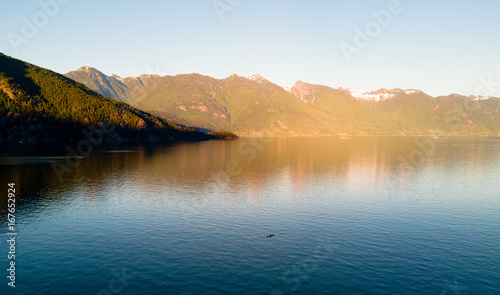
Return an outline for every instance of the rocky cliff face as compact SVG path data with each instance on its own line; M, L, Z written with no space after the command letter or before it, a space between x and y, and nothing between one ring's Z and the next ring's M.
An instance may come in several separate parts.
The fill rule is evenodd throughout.
M297 81L293 87L291 88L290 93L292 94L299 99L305 102L306 103L312 103L314 102L316 98L314 94L314 90L315 86L314 85L305 83L301 81Z

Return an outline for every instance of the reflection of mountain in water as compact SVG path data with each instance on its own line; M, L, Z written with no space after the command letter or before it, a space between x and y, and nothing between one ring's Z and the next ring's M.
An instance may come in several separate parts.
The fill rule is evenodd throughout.
M400 177L400 185L413 181L418 181L419 174L436 170L452 174L457 167L465 168L473 175L481 175L481 167L489 164L491 157L498 157L499 152L487 144L495 139L454 138L450 139L431 139L436 146L434 154L425 155L413 168L412 174L400 173L401 159L409 159L420 147L414 142L420 139L400 137L390 138L379 137L353 138L347 141L328 137L316 138L244 138L239 141L221 142L182 143L167 146L139 146L97 151L82 160L81 164L63 176L62 181L58 179L50 162L55 161L64 162L64 150L31 152L25 157L12 153L2 158L0 177L5 183L14 181L19 189L18 198L20 212L36 212L40 210L52 210L69 202L74 198L83 197L98 203L110 197L121 197L113 194L127 188L133 191L137 190L139 199L152 203L174 198L179 202L196 202L208 195L240 201L248 199L256 201L271 193L265 189L273 186L280 190L275 194L286 193L294 198L302 198L307 195L307 187L315 183L319 186L327 182L341 189L364 190L372 189L394 177ZM2 195L0 200L5 209L6 196Z

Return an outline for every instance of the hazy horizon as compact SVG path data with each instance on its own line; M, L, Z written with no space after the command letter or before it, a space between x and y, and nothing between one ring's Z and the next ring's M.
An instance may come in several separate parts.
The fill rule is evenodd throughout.
M144 73L132 76L122 76L112 72L110 73L103 73L100 69L90 66L83 66L79 68L71 71L77 71L85 67L89 67L94 69L102 73L107 76L111 77L115 75L122 79L139 77L143 75L157 75L161 77L169 76L172 77L180 75L199 75L206 76L214 78L218 80L223 80L235 75L242 77L249 78L254 75L258 75L272 83L284 88L289 88L293 87L296 82L302 82L313 85L318 85L325 86L336 89L342 88L342 89L354 91L359 91L358 89L354 89L340 86L336 87L331 85L316 83L312 81L306 81L298 79L290 85L280 85L269 79L268 78L257 73L247 76L236 73L231 73L230 75L223 77L215 77L208 74L201 73L197 72L166 74L162 73ZM394 89L411 90L419 90L425 93L434 97L445 96L456 94L460 95L467 96L475 95L480 96L480 94L465 94L453 92L437 95L432 95L420 89L412 88L405 88L397 87L391 88L379 87L381 88L364 90L363 92L369 93L370 92L374 92L378 90L385 89L390 90ZM68 73L58 73L64 75ZM489 96L497 97L493 95Z
M418 89L432 96L452 94L500 96L499 75L500 56L497 54L500 44L494 30L500 23L495 13L500 7L500 3L484 1L452 1L441 2L400 0L340 2L316 1L312 4L304 1L254 1L234 0L138 2L131 1L107 2L87 1L83 3L65 0L5 2L5 11L10 11L0 21L3 30L0 47L5 54L64 74L84 66L91 66L108 75L115 74L122 77L137 76L144 74L170 75L196 73L222 79L234 73L246 77L257 74L283 87L291 87L297 80L337 88L341 87L359 91L372 91L382 88Z

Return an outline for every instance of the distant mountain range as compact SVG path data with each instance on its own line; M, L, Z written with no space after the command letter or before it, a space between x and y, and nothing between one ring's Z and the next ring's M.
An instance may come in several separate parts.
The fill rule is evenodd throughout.
M341 88L337 89L298 81L291 89L285 89L257 75L246 78L234 74L223 80L197 74L187 74L172 76L144 75L137 77L122 78L115 75L108 76L91 67L83 67L75 71L69 72L65 76L81 83L98 93L127 103L141 110L155 114L178 124L209 130L227 130L244 136L277 135L299 136L304 135L335 135L344 133L358 135L500 135L500 99L493 97L468 97L455 94L438 97L432 97L418 90L382 89L372 92L364 93Z
M7 56L0 53L0 142L18 143L29 142L52 142L72 140L91 139L113 142L134 141L163 141L213 139L217 136L208 135L193 129L185 128L135 108L125 103L101 95L81 84L62 75Z

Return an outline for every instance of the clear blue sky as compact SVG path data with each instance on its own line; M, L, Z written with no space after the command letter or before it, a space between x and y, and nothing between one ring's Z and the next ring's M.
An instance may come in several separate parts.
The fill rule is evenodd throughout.
M500 81L500 1L485 0L467 1L462 0L448 1L400 0L401 10L398 14L391 13L391 22L373 34L370 43L347 61L341 49L341 43L352 44L358 28L365 30L366 25L375 20L370 11L386 10L390 0L346 1L250 0L137 1L72 0L60 5L57 12L45 19L38 1L4 0L0 6L0 52L63 73L88 65L96 68L107 74L114 73L123 77L151 73L174 75L181 73L199 73L223 79L233 73L247 77L256 73L282 86L292 86L296 80L364 91L375 90L379 88L416 88L433 95L456 93L471 95L479 91L500 97L500 83L481 88L480 79ZM23 35L24 17L31 22L38 17L38 33ZM214 3L226 3L233 10L224 12L222 19L214 7ZM15 48L11 43L12 33L26 39Z

